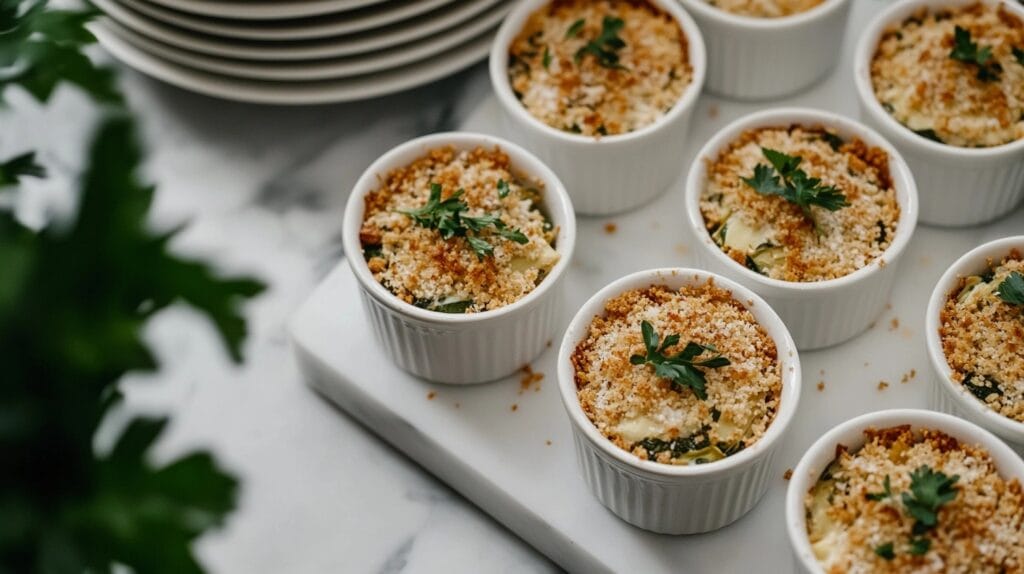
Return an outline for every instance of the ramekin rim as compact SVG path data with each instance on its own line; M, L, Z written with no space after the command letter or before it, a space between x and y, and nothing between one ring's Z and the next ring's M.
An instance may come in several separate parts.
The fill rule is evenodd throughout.
M686 8L714 20L719 24L724 24L748 30L773 30L787 31L796 27L814 24L831 15L850 0L825 0L816 6L802 12L786 16L771 18L764 18L735 14L709 5L703 0L679 0Z
M837 113L808 107L779 107L759 111L740 117L723 127L710 138L696 155L687 175L684 194L685 206L691 229L699 239L700 248L710 252L712 257L736 270L740 275L762 287L784 290L796 293L817 292L838 289L861 282L882 271L883 267L895 263L904 252L916 228L918 216L919 203L917 187L912 173L899 151L879 133L862 123ZM817 123L825 127L839 127L845 131L854 132L872 146L883 148L889 156L889 167L900 208L900 214L893 240L888 247L877 259L847 275L828 280L805 282L785 281L764 276L745 267L730 258L711 240L705 228L703 215L700 209L700 198L706 179L705 160L715 156L743 130L774 125L774 123ZM903 188L905 199L900 201L900 189ZM903 185L898 181L903 178Z
M824 572L814 555L806 531L806 520L804 508L804 497L818 474L812 466L817 458L832 454L841 437L857 430L860 437L867 428L884 428L908 423L913 428L925 428L939 430L955 436L976 435L978 439L976 443L985 448L994 459L998 458L997 466L1002 476L1019 478L1024 483L1024 462L1014 451L991 432L969 421L947 414L924 409L902 408L869 412L848 419L830 428L804 452L794 470L787 487L785 505L785 519L790 544L800 563L810 572Z
M786 326L771 307L756 293L736 282L715 273L695 268L667 267L638 271L619 278L601 288L582 305L566 328L558 351L556 373L560 396L572 425L605 455L635 472L664 479L699 478L713 477L745 467L764 455L785 434L797 410L802 386L800 357L796 346ZM682 277L688 284L697 284L712 279L716 285L726 289L751 312L772 338L782 361L783 395L785 399L765 433L754 445L722 460L700 465L672 465L643 460L615 445L600 433L583 411L576 392L574 374L570 359L573 351L593 318L603 312L604 303L611 297L630 289L659 284L675 277Z
M568 192L555 173L535 155L517 144L493 135L463 131L450 131L425 135L404 142L390 149L371 163L361 175L352 189L344 211L342 237L344 255L364 291L391 310L401 315L427 324L444 325L478 324L496 319L533 306L562 279L568 268L575 248L576 232L575 214ZM562 232L555 247L560 257L550 273L530 292L515 302L497 309L468 314L449 314L421 309L401 300L382 285L373 277L362 255L359 233L364 212L363 198L374 189L380 177L399 167L396 158L414 148L421 148L425 151L446 145L495 147L520 158L512 160L513 167L518 171L539 179L545 184L544 199L546 207L560 216ZM534 164L530 166L516 165L523 163Z
M530 14L552 0L522 0L504 19L495 36L488 59L488 68L493 90L500 104L520 123L547 136L568 144L609 146L617 144L625 144L660 131L684 119L687 113L695 107L704 86L707 64L706 49L702 34L696 23L676 0L645 0L668 12L680 26L688 42L688 53L693 73L690 83L669 111L650 124L630 132L597 138L580 134L575 134L556 129L530 114L514 95L507 75L508 49L512 40Z
M945 392L956 400L957 404L978 416L996 433L1015 437L1017 442L1024 443L1024 422L1015 421L995 411L980 401L951 379L952 371L946 359L939 336L939 317L949 293L958 279L971 269L981 266L984 259L1008 254L1015 247L1024 251L1024 234L999 238L976 246L961 256L947 268L934 287L929 299L926 314L926 345L931 363Z
M888 27L896 23L896 15L922 8L948 7L954 5L968 5L979 2L1007 7L1024 21L1024 6L1005 0L904 0L892 4L879 12L869 23L866 29L862 32L854 50L853 72L856 90L862 108L890 133L900 144L913 147L915 151L959 160L970 159L998 159L1019 154L1024 151L1024 138L996 146L981 148L970 148L939 143L918 135L885 111L875 94L870 77L870 64L882 32Z

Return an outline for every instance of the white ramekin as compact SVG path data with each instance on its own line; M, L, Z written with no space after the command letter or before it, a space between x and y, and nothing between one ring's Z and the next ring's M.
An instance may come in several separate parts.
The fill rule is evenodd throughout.
M700 30L676 0L648 0L676 19L687 39L690 62L693 69L692 81L671 110L652 124L630 133L596 138L567 132L553 128L531 115L514 95L508 76L508 49L531 13L548 4L550 0L523 0L508 15L498 31L490 54L489 69L494 90L503 110L504 123L510 138L532 150L553 168L566 185L578 213L592 215L620 212L643 205L668 188L680 175L682 167L679 162L680 143L686 140L693 110L704 82L706 63L704 43Z
M981 402L959 383L954 381L942 347L939 331L940 327L940 314L950 292L957 287L961 277L983 272L988 268L989 260L996 263L1016 248L1024 253L1024 235L995 240L975 248L958 259L941 277L932 293L928 306L926 318L926 341L928 353L936 375L930 386L931 408L972 421L999 436L1024 457L1024 424L999 414Z
M825 76L835 65L839 58L850 4L849 0L826 0L811 10L782 18L759 18L733 14L710 5L706 0L679 0L697 22L704 33L707 45L708 65L706 88L712 93L730 98L752 100L779 97L800 91Z
M1001 476L1014 477L1024 481L1024 462L1009 448L989 432L969 422L946 414L916 409L892 409L865 414L846 421L828 431L809 448L796 467L789 482L786 500L786 521L789 538L801 571L809 573L823 574L823 570L814 555L808 538L806 526L805 496L816 482L827 465L833 461L836 455L836 446L841 444L852 450L860 448L865 442L864 431L869 428L879 429L902 425L910 425L914 431L920 429L939 430L966 444L979 445L989 452Z
M854 73L862 119L892 141L900 151L913 172L921 193L920 221L927 224L953 226L973 225L991 220L1009 212L1024 198L1024 139L991 148L966 148L942 144L918 135L892 117L875 97L869 68L883 32L922 8L940 9L975 4L980 0L905 0L893 4L879 14L869 25L861 37L854 55ZM1017 3L1004 0L981 0L985 5L1000 6L1024 19L1024 9Z
M787 325L799 349L808 350L830 346L849 339L864 331L883 311L895 280L898 262L916 226L918 204L916 187L910 170L895 149L877 133L857 122L834 113L803 108L777 108L748 115L733 122L713 136L697 155L689 171L685 199L689 233L698 247L693 251L700 266L722 274L746 286L765 298ZM900 216L892 243L878 261L840 278L814 282L789 282L770 278L755 272L729 258L714 242L706 229L699 202L706 183L707 164L745 131L756 128L786 126L792 124L829 127L844 137L858 137L869 145L883 149L888 153L890 173L900 208Z
M559 350L557 372L560 393L572 426L577 460L585 481L599 501L622 519L641 528L665 534L687 534L705 532L720 528L740 518L754 507L766 490L776 449L785 434L796 411L800 394L801 376L799 357L792 340L782 321L760 297L732 281L702 270L671 268L642 271L620 278L599 291L584 304L569 325ZM783 385L780 409L764 436L753 445L723 460L701 465L676 466L643 460L619 448L603 436L584 413L578 399L571 357L577 345L585 336L594 317L604 313L604 305L609 299L629 290L661 284L676 290L684 285L703 285L710 278L747 307L775 342L782 368Z
M343 225L344 254L361 287L361 298L376 337L388 356L401 368L419 377L438 382L457 384L486 382L509 375L534 359L556 334L557 314L562 302L563 278L573 253L576 230L572 204L562 184L552 171L533 155L517 145L496 137L479 134L453 132L433 134L412 140L391 149L370 165L355 184L347 203ZM365 207L364 197L379 186L380 180L393 170L407 165L431 150L444 146L465 150L478 147L499 148L509 156L513 172L544 182L544 205L551 220L558 230L555 247L561 257L549 274L533 291L514 303L494 310L471 314L446 314L418 308L397 298L374 278L363 257L359 234Z

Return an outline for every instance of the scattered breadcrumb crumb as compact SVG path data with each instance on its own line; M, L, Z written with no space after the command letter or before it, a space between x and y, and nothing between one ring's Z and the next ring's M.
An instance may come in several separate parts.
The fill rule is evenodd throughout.
M788 480L787 481L791 479L793 474L793 470L792 468L788 468L785 472L783 476L784 480Z
M719 114L719 107L715 104L710 104L708 110L708 114L711 119L716 119Z
M530 365L524 365L521 370L523 374L520 380L520 387L519 394L521 394L530 389L530 388L534 383L538 383L537 390L539 390L539 382L544 379L544 373L537 373L533 371Z
M615 233L617 230L617 225L613 222L607 222L604 226L605 233L610 235Z
M817 384L817 388L819 392L823 392L825 388L825 382L820 380Z
M907 383L913 379L916 375L916 370L912 369L908 372L903 374L901 378L901 384Z
M461 406L460 402L456 402L455 401L454 406L458 410Z
M550 440L546 440L545 443L547 446L551 446L552 445L552 441Z
M515 404L515 403L511 405L511 410L512 412L516 412L518 409L518 404Z
M894 317L890 322L890 331L894 331L898 330L900 326L900 322L898 318Z
M428 391L427 398L429 400L433 400L436 396L436 392L432 391L430 391L429 393Z
M546 343L546 347L549 348L551 347L553 343L552 340L549 339Z
M887 381L881 380L878 384L878 390L884 390L889 387L889 383Z

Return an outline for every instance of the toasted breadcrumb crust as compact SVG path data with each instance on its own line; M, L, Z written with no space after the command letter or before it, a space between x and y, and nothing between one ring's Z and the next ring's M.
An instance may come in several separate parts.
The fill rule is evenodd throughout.
M510 47L509 70L510 83L517 97L530 114L554 128L588 136L624 134L654 123L674 106L692 79L687 40L679 25L671 15L643 0L555 0L530 16ZM625 22L618 35L626 45L617 51L622 69L603 67L593 55L576 56L579 50L600 36L604 17L619 18ZM571 35L569 31L579 19L585 20L581 28Z
M1024 567L1024 501L1020 481L1003 479L988 452L983 447L964 444L940 431L924 430L915 434L908 425L865 431L867 443L855 452L849 452L841 444L837 448L837 458L805 498L809 540L824 570L830 574L906 572L935 573L1020 573ZM931 542L928 551L919 557L909 553L909 546L915 521L903 507L901 493L910 491L910 473L925 465L950 477L957 475L955 499L940 507L936 527L922 535ZM893 543L894 559L887 560L876 554L875 548L888 543ZM873 501L866 495L883 492L886 475L890 481L891 496Z
M773 248L777 257L770 266L760 266L754 270L773 278L793 282L812 282L842 277L876 262L882 264L881 256L889 246L896 232L900 209L889 173L888 156L884 150L869 146L859 139L844 141L823 127L793 126L755 129L745 132L715 159L707 161L708 179L701 197L700 206L706 227L726 254L741 265L752 267L749 257L764 249ZM742 180L752 176L758 164L770 165L761 148L767 148L803 158L799 167L809 175L839 189L851 205L832 212L812 205L813 222L807 218L798 206L778 196L761 195ZM722 238L726 223L736 231L738 224L751 231L752 244L738 245Z
M428 308L430 304L457 301L473 301L463 312L470 313L496 309L511 304L530 293L544 278L558 260L558 253L552 248L557 233L539 209L543 182L525 180L513 173L508 156L498 148L461 151L449 146L433 149L407 166L396 169L380 179L380 187L366 195L364 218L360 232L361 243L368 256L368 265L376 280L406 303ZM490 227L479 234L495 248L492 256L478 257L463 237L442 238L439 231L421 226L403 212L418 209L426 205L433 182L442 186L442 201L461 189L465 191L462 199L468 206L467 215L474 216L496 213L508 227L520 230L529 239L525 245L498 237ZM502 199L498 191L498 180L505 180L511 191Z
M743 443L742 448L749 447L763 436L779 409L782 386L782 376L775 343L749 311L727 291L709 282L698 286L672 290L662 286L631 290L609 300L602 315L595 316L584 339L577 346L572 356L579 401L585 413L601 433L617 446L643 459L649 459L648 452L637 443L646 438L669 440L694 436L706 429L710 445ZM732 363L722 368L705 369L707 400L700 400L688 389L675 390L668 380L657 377L650 365L632 365L631 355L646 353L640 326L643 320L650 322L663 341L670 334L680 334L680 343L665 350L666 355L677 353L689 342L713 346ZM663 451L656 455L656 462L671 464L687 464L687 460Z
M1012 272L1024 273L1024 260L1019 250L1013 250L1000 262L989 262L991 278L986 282L979 282L980 276L961 277L957 287L951 290L941 311L939 332L944 354L952 372L952 379L964 385L987 406L1002 415L1024 423L1024 309L1004 302L997 294L998 285Z
M775 18L788 16L807 11L821 4L825 0L707 0L709 4L724 11L739 15L763 18Z
M934 137L946 144L963 147L987 147L1005 144L1024 137L1024 65L1014 56L1013 49L1024 49L1024 23L1001 6L997 8L978 3L957 9L922 10L886 31L881 38L871 65L871 73L874 91L879 101L896 120L926 137ZM998 81L985 81L977 77L978 67L974 64L955 60L949 57L954 45L954 31L957 26L967 29L980 48L991 47L991 60L1001 68Z

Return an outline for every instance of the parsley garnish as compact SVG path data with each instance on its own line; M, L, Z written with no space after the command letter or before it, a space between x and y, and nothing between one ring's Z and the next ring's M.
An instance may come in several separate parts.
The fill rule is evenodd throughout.
M997 289L997 295L1005 302L1017 306L1024 306L1024 276L1020 272L1014 271L1009 274L1000 284Z
M577 65L585 55L593 55L602 67L614 69L625 69L619 62L618 51L627 45L618 35L625 23L622 19L609 16L605 16L602 22L602 29L600 35L594 40L590 41L576 52L574 58Z
M511 190L507 182L503 179L499 179L497 183L497 189L499 198L504 198L508 196Z
M887 543L883 544L876 547L874 549L875 554L887 560L893 560L895 557L894 549L894 545L891 541Z
M577 36L582 29L585 24L585 20L581 18L577 20L568 28L566 33L565 38L571 38Z
M542 64L545 69L548 69L552 59L550 54L549 47L545 46L542 58Z
M867 494L867 499L875 501L879 501L883 500L892 496L891 488L890 479L889 475L885 475L883 486L883 491L878 493L871 493Z
M931 543L930 539L923 537L919 537L917 538L912 538L910 542L910 546L908 550L909 553L916 556L920 556L926 554L930 548Z
M710 345L703 345L693 342L687 343L683 350L670 356L664 354L667 349L679 343L681 337L677 334L669 335L659 344L659 337L650 323L644 319L641 324L641 330L646 351L645 355L636 354L630 357L630 362L635 365L649 364L653 366L656 375L661 378L669 379L676 390L681 391L688 387L700 400L707 400L707 394L705 389L706 381L704 373L695 367L717 368L729 365L730 361L719 354L704 360L694 360L705 352L717 353L717 349Z
M916 519L913 529L914 535L920 535L935 527L939 510L941 506L953 500L958 492L952 487L959 479L958 474L950 477L941 472L933 471L928 465L923 465L910 474L911 478L910 493L904 492L902 496L902 501L909 515Z
M816 205L832 212L850 205L845 196L838 188L822 184L820 179L810 177L799 167L803 157L790 155L768 148L762 148L762 152L772 165L757 164L752 178L742 178L742 181L762 195L777 195L798 206L807 218L814 221L810 207Z
M1024 66L1024 50L1017 47L1012 47L1011 49L1012 53L1016 60L1020 65Z
M954 46L948 57L954 60L977 66L977 78L982 81L994 81L999 79L999 73L1003 70L997 62L992 61L992 49L988 46L981 47L971 40L971 33L966 29L956 25L954 33Z
M480 259L493 254L493 246L486 240L479 237L479 232L492 226L494 235L521 244L528 243L528 238L518 229L510 228L495 214L488 214L478 217L472 217L464 214L469 206L460 199L465 190L460 189L444 200L440 200L442 188L440 184L432 183L428 201L424 207L415 210L399 212L412 218L418 224L429 229L437 229L444 240L454 237L464 237L471 248Z

